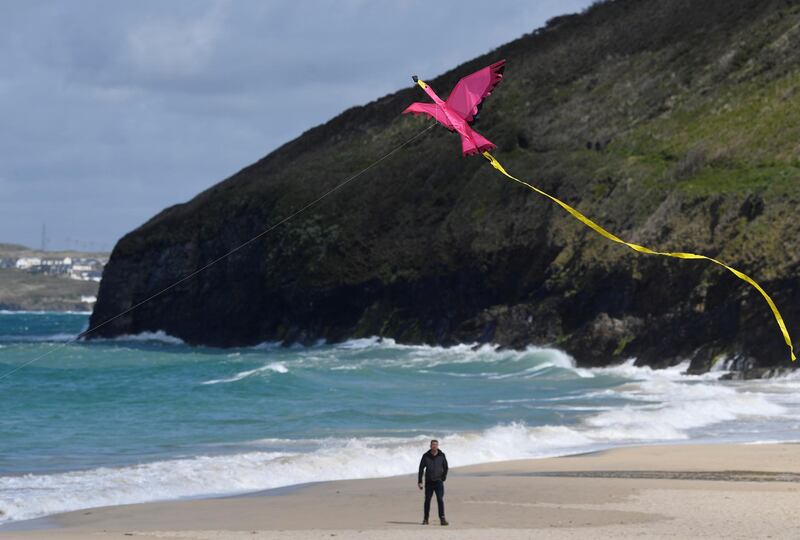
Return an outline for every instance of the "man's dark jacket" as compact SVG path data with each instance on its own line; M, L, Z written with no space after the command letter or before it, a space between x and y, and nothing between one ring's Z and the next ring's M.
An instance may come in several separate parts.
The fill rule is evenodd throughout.
M425 478L426 482L431 482L441 480L445 482L448 470L448 464L444 453L440 449L435 456L428 450L422 457L419 467L418 478L418 483L422 483L423 469L425 472Z

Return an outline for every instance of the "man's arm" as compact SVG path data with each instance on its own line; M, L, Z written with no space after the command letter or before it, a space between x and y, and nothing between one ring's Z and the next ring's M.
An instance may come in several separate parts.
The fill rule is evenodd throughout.
M442 481L445 481L447 476L448 470L448 465L446 457L447 456L443 456L443 472Z
M425 467L425 456L423 455L420 462L418 473L418 484L422 483L423 474Z

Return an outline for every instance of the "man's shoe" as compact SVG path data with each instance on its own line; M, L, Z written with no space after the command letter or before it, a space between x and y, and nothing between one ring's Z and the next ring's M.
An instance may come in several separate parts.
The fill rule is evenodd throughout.
M445 518L443 517L441 518L440 519L440 523L442 526L446 526L449 525L449 524Z
M422 525L428 525L429 523L428 519L426 518L424 518L422 522Z

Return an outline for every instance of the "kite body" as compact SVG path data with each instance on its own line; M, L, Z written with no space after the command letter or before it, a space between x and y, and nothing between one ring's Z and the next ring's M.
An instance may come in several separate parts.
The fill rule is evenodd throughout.
M488 96L494 88L502 79L505 60L501 60L459 80L447 100L442 100L429 85L414 77L415 82L430 96L434 103L413 103L402 113L425 114L436 120L451 131L457 131L461 138L463 156L476 155L497 147L493 143L474 130L470 125L476 119L480 105L484 98Z

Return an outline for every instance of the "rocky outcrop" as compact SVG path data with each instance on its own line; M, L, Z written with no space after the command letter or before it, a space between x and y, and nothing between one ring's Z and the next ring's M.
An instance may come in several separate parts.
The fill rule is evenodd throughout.
M505 346L554 345L572 354L581 365L603 365L634 357L644 364L663 367L691 358L693 372L703 372L725 357L751 369L789 365L788 354L768 308L756 291L715 265L640 255L600 238L542 198L501 178L481 159L461 159L457 140L444 129L434 129L320 204L161 295L97 329L93 337L161 330L192 343L226 347L275 340L304 343L377 335L412 343L496 342ZM583 14L555 19L544 27L428 82L443 93L460 77L501 57L509 60L504 82L485 103L478 129L500 145L496 153L510 171L565 200L622 237L657 249L693 251L719 258L755 277L776 300L793 335L800 336L800 226L795 214L800 198L800 160L796 126L800 124L800 8L793 3L764 1L619 0L595 5ZM167 209L119 241L106 268L91 324L96 326L186 276L290 214L427 126L426 120L398 115L419 93L411 87L349 111L308 132L188 202Z

